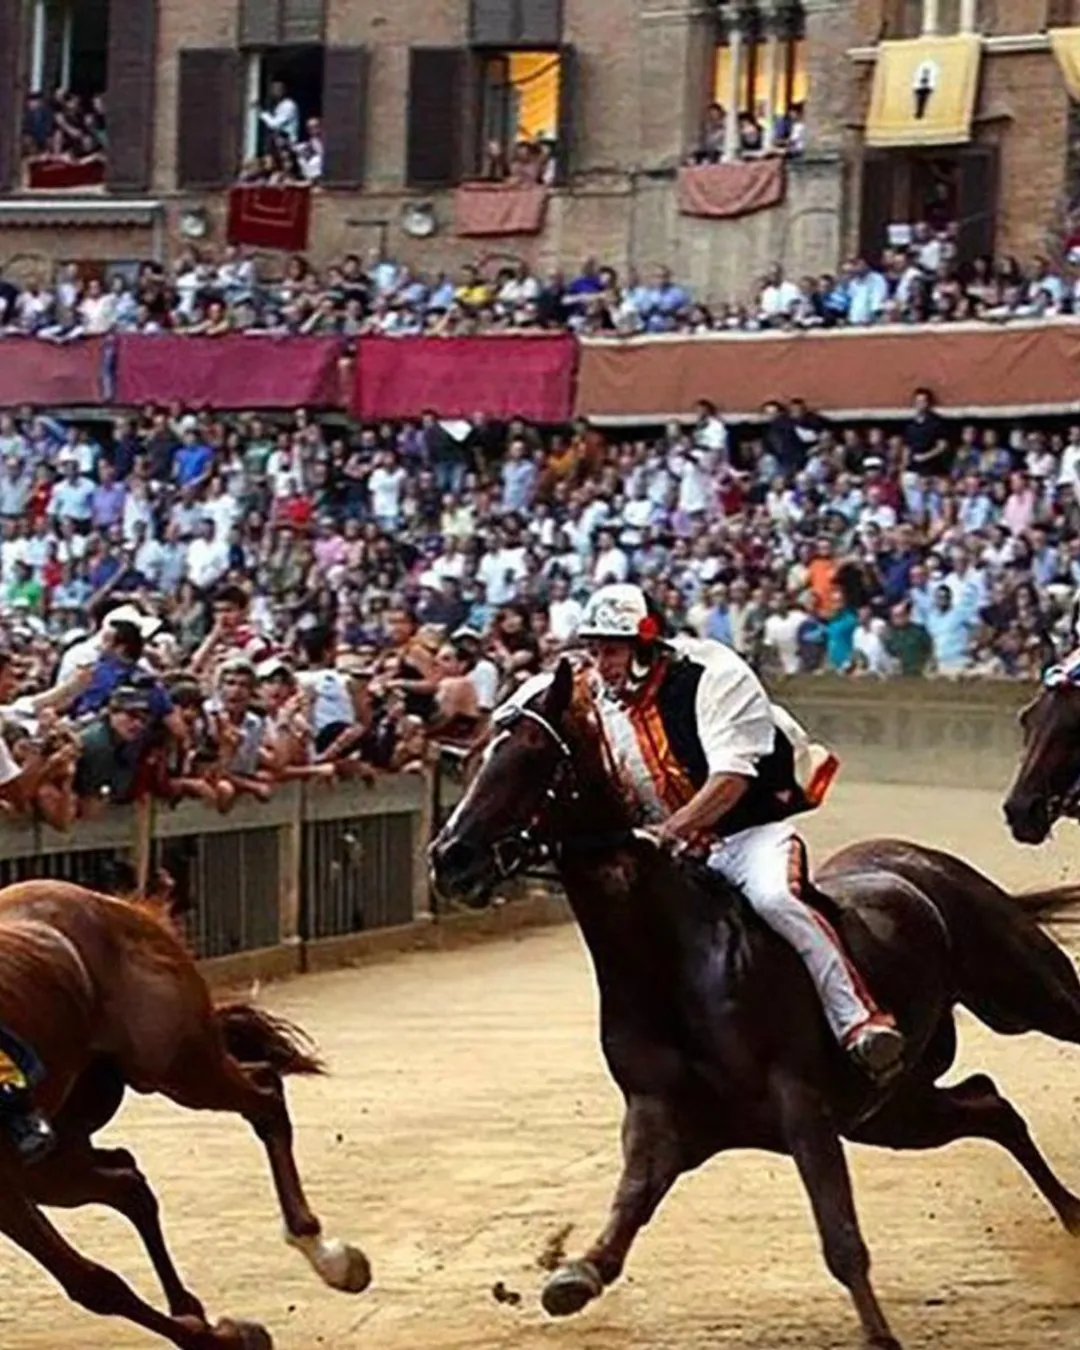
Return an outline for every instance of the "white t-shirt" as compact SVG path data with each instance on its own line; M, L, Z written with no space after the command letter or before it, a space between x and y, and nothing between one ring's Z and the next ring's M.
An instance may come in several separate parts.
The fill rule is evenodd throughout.
M482 711L489 711L494 708L500 676L497 666L486 657L481 657L468 675L476 692L478 708Z
M765 646L777 652L783 672L790 675L799 673L800 666L798 634L807 617L804 611L793 610L785 615L777 614L770 614L764 623L763 636Z
M0 736L0 786L4 786L14 781L20 776L22 771L16 763L4 739Z
M297 680L305 694L314 695L312 707L312 726L316 735L326 727L340 722L352 726L356 721L356 715L346 676L332 668L298 672Z
M398 520L400 516L400 504L403 487L407 476L404 468L389 469L379 466L372 471L369 478L369 489L373 514L379 520Z

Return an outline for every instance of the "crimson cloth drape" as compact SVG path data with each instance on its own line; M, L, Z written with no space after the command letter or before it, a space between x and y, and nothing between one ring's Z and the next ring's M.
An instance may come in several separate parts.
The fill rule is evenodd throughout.
M104 339L94 338L59 344L27 337L2 337L0 341L0 408L15 408L25 404L44 408L98 405L102 398Z
M466 417L479 410L498 420L519 416L541 423L561 423L570 420L577 347L571 336L492 336L481 337L396 339L374 337L359 340L353 403L353 413L364 419L415 417L430 407L446 418Z
M179 336L123 336L118 339L116 391L117 403L128 405L181 401L189 405L228 409L254 409L341 406L338 364L344 346L337 338L248 336L236 334L217 337Z
M230 189L228 203L227 240L231 243L261 249L273 249L294 253L303 252L308 248L311 207L311 188L292 185L240 185Z

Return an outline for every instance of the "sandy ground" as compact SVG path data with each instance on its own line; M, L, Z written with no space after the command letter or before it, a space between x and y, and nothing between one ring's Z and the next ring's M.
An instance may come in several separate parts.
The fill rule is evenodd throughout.
M386 965L300 981L267 991L267 1003L311 1028L334 1063L334 1078L292 1090L299 1151L311 1198L331 1233L357 1240L373 1258L377 1283L358 1299L326 1291L278 1238L280 1225L259 1150L238 1121L189 1115L156 1100L131 1102L109 1135L135 1150L162 1199L171 1246L192 1286L215 1312L259 1319L272 1329L279 1350L359 1347L398 1350L766 1350L857 1345L857 1327L846 1298L824 1271L801 1190L789 1162L749 1154L721 1158L680 1184L635 1248L625 1280L577 1320L549 1323L538 1306L538 1257L553 1232L570 1223L574 1251L601 1225L616 1174L619 1102L598 1055L593 981L573 927L455 953L413 956ZM905 1346L1003 1350L1080 1344L1080 1252L1011 1161L988 1145L966 1144L928 1156L851 1150L861 1216L874 1257L878 1291ZM846 785L810 832L817 857L847 840L887 832L952 847L1015 887L1080 875L1080 830L1038 854L1014 849L1005 838L994 794ZM966 1020L962 1064L989 1069L1015 1099L1065 1179L1080 1188L1076 1119L1080 1091L1080 1054L1037 1039L1000 1041ZM0 1346L5 1350L122 1350L159 1343L124 1324L102 1322L73 1308L27 1258L0 1246ZM159 1303L142 1251L116 1216L90 1211L58 1220L87 1253L116 1266ZM518 1307L495 1302L490 1289L499 1280L523 1295Z

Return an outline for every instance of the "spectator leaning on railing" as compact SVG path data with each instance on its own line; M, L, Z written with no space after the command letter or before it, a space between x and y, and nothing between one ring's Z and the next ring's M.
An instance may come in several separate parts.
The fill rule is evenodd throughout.
M165 332L214 337L237 333L253 336L292 334L353 338L370 334L400 337L570 331L584 335L703 334L954 322L1040 321L1075 316L1080 298L1080 249L1058 268L1038 257L1025 273L1014 259L977 259L969 266L957 266L955 232L948 224L934 231L925 223L915 226L907 243L885 249L880 268L859 257L846 260L837 275L793 278L774 264L746 300L709 305L697 300L664 265L623 274L593 258L585 260L576 275L534 274L525 262L466 265L455 275L417 273L373 251L365 261L354 253L318 272L304 257L289 258L280 277L259 276L253 259L240 247L185 249L168 271L157 263L143 264L134 278L81 276L76 264L65 265L55 279L0 280L0 336L66 341L113 332L153 335ZM322 159L321 124L309 118L304 142L288 147L299 176L314 182Z

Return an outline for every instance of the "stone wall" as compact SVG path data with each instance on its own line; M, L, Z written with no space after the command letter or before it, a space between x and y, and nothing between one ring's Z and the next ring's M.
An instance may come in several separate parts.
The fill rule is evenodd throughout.
M954 684L935 681L892 681L886 684L824 678L778 681L771 692L811 733L838 753L844 778L856 781L920 784L943 787L982 787L1004 795L1018 762L1020 745L1017 712L1033 695L1030 686L1007 684Z

